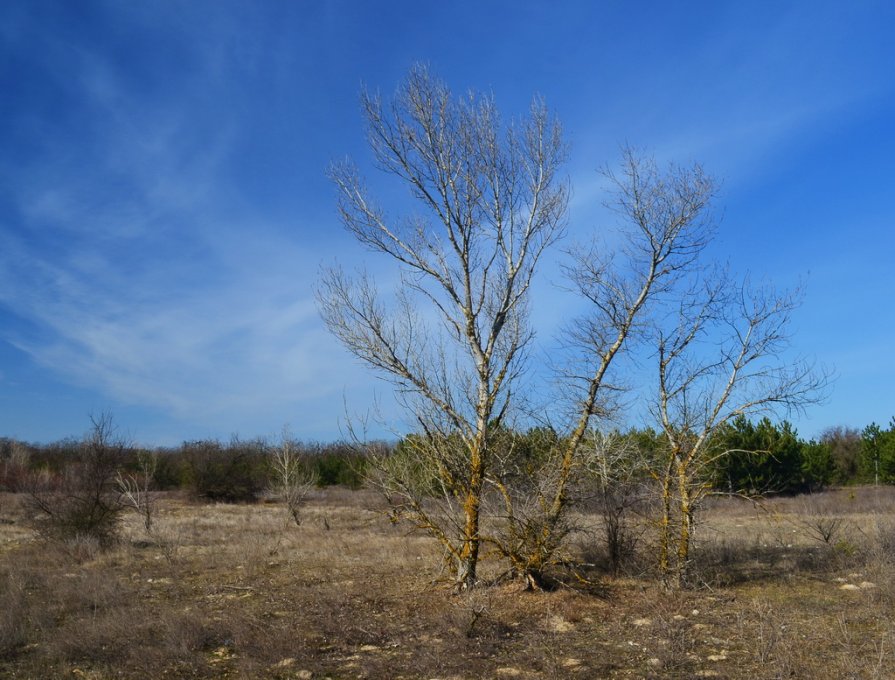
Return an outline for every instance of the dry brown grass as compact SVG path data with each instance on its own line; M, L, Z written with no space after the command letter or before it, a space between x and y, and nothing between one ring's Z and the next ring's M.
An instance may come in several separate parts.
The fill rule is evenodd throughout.
M895 598L895 519L888 498L872 489L838 491L815 499L777 499L758 504L719 498L707 509L697 534L697 575L702 586L680 593L663 593L648 574L615 579L591 570L599 588L563 588L551 593L524 592L515 584L496 585L458 596L444 584L439 558L426 538L389 523L371 493L332 489L314 493L297 528L280 505L195 505L176 497L161 498L156 531L148 538L137 515L126 517L122 541L111 550L39 541L25 527L24 509L8 496L0 501L0 677L183 678L600 678L886 678L895 676L895 624L889 620ZM849 529L834 541L817 540L805 526L805 517L841 516Z

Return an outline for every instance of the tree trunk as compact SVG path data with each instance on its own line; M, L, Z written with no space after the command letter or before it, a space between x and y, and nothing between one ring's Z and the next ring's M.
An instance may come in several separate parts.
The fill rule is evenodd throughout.
M676 579L678 586L686 581L689 558L689 551L692 534L692 515L693 511L686 469L682 467L678 471L678 485L680 520L680 526L677 550L677 570Z
M463 531L463 542L460 554L460 562L457 577L458 586L462 589L471 589L475 587L477 579L477 566L480 544L480 511L481 497L484 477L483 472L482 458L478 452L474 452L472 459L470 483L464 503L464 513L465 519Z
M478 534L479 522L479 513L478 500L470 494L467 500L465 512L466 516L463 543L460 556L460 565L458 570L457 579L458 586L462 589L474 589L477 579L477 566L479 550L479 538Z
M660 525L659 568L661 577L666 586L670 586L669 580L671 576L670 554L671 528L671 512L672 508L671 489L671 471L667 470L662 482L662 498L663 510Z

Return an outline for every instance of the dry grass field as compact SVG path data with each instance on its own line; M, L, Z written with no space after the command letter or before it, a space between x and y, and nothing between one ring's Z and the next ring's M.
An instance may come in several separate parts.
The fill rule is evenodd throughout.
M679 593L663 593L645 565L620 578L601 573L597 518L582 516L573 556L590 565L588 586L574 580L552 592L524 592L514 582L488 586L460 595L447 586L431 541L388 522L375 495L332 488L315 492L298 527L289 524L281 505L198 505L173 496L161 499L156 535L147 537L137 516L126 516L120 543L105 552L85 541L64 544L43 542L25 527L21 498L0 496L0 677L17 678L735 678L895 678L895 497L890 489L867 488L767 501L760 506L734 498L714 499L702 515L696 545L697 586Z

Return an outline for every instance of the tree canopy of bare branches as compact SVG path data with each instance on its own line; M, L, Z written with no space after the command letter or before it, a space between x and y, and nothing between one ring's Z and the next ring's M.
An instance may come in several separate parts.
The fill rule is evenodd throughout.
M373 252L390 258L400 269L402 290L392 299L384 297L367 274L350 276L337 267L324 272L318 295L323 320L349 351L395 385L422 433L412 457L431 470L438 487L438 510L416 490L411 476L393 470L390 490L403 499L398 508L441 542L461 586L474 586L479 555L482 493L492 461L492 437L513 406L513 396L531 334L526 312L530 286L541 255L562 234L569 191L556 175L566 153L559 128L540 100L534 100L527 118L504 125L491 97L473 94L458 98L424 67L414 67L390 103L384 105L379 96L364 91L361 100L369 142L377 167L405 183L420 212L394 219L373 200L354 166L347 162L332 166L331 177L337 188L342 222L358 241Z
M790 316L800 297L736 279L704 263L703 254L716 229L711 207L717 184L699 165L661 167L632 147L623 148L621 169L602 171L612 190L606 206L620 218L622 245L608 249L598 241L572 252L565 270L573 291L586 303L586 312L569 324L564 338L572 353L565 384L573 402L568 424L539 457L518 461L517 443L506 427L517 405L517 390L532 333L527 317L530 286L542 254L562 235L569 191L556 175L565 154L559 126L536 99L526 119L505 126L490 97L473 94L457 98L423 67L415 67L388 105L366 91L361 98L370 148L378 168L407 186L418 212L395 218L376 203L350 162L332 166L342 221L360 244L392 261L400 272L400 289L393 297L381 294L370 276L333 267L323 272L318 301L327 326L355 356L393 383L417 426L417 434L404 440L396 454L381 460L379 479L396 516L405 517L440 541L458 586L473 587L481 544L487 544L511 563L511 570L537 588L548 565L560 560L577 487L588 470L587 437L630 396L618 366L623 358L658 368L646 396L665 446L651 472L663 491L659 564L667 582L679 582L686 570L694 509L704 491L703 472L717 458L713 435L731 419L782 409L802 409L821 395L827 375L785 354ZM483 503L495 514L490 533L483 533Z
M595 239L591 247L575 250L565 271L575 293L588 303L587 310L567 328L566 338L574 353L566 383L576 396L571 427L540 471L537 502L507 499L510 540L504 547L516 569L537 585L545 568L553 561L571 527L567 520L573 487L586 466L584 440L594 421L611 414L613 400L624 388L613 380L613 368L622 356L648 338L652 317L673 293L676 285L690 275L714 228L708 207L716 191L714 182L698 165L688 168L673 166L665 173L655 163L628 146L623 151L620 173L607 168L602 173L610 186L610 198L605 205L620 218L623 244L619 249L607 250ZM520 513L518 507L534 508L534 517L531 512Z
M752 286L748 280L737 281L722 273L695 281L679 298L678 305L655 323L654 334L657 389L653 412L661 427L666 444L663 468L655 473L662 486L663 513L660 522L659 567L667 586L677 587L687 579L694 514L698 503L708 490L707 469L717 458L735 453L716 447L712 437L721 427L740 416L797 411L821 398L829 376L806 360L786 356L791 336L789 327L792 313L801 301L799 292L779 292L768 286Z
M651 386L639 390L653 406L651 413L664 438L660 469L652 471L661 486L662 508L659 565L667 584L678 585L686 573L694 509L705 490L705 471L717 457L731 452L713 450L713 434L737 416L803 408L821 396L828 377L806 361L790 358L785 352L790 337L789 320L800 299L799 293L779 293L769 286L752 286L706 264L702 256L716 229L711 208L717 184L700 166L660 168L653 159L624 147L620 172L603 171L611 187L611 199L605 204L621 218L623 246L610 250L598 246L574 252L566 271L574 291L589 304L586 312L569 327L566 338L574 353L567 379L577 397L574 421L539 474L536 503L529 498L519 502L506 493L510 540L505 551L517 569L535 583L557 554L571 527L567 519L576 486L587 466L586 436L590 429L614 415L621 400L629 398L629 387L617 376L621 358L659 367Z

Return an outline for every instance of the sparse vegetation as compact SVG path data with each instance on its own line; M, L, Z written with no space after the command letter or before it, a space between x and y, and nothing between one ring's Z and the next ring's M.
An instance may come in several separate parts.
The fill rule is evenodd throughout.
M380 443L365 451L344 445L301 444L285 434L275 447L261 441L206 442L198 457L196 443L160 452L125 446L103 416L83 440L38 447L7 440L2 448L4 471L18 491L0 492L0 676L146 677L146 668L170 677L551 677L687 678L698 677L761 678L833 676L883 678L895 674L895 631L886 614L895 602L895 489L888 486L851 486L819 493L746 499L745 494L724 495L732 479L782 479L804 468L804 454L826 444L802 442L790 427L738 420L717 434L726 449L757 436L763 451L713 469L697 533L692 534L687 589L669 593L660 587L661 566L656 561L658 496L651 472L662 438L654 431L588 432L589 453L574 491L577 502L566 515L568 538L561 557L544 576L552 592L525 592L521 583L506 580L505 562L486 551L479 565L479 588L456 593L454 577L423 534L407 533L387 519L396 505L358 484L364 471L403 465L425 500L439 491L438 480L413 454L413 436L392 447ZM562 449L563 439L548 427L519 433L502 428L494 439L496 467L506 482L523 485L541 477L527 473ZM207 477L223 485L221 469L241 471L232 480L236 487L257 489L252 497L200 497L193 486L201 464L216 473ZM82 501L109 510L98 531L84 530ZM152 481L159 470L178 483L161 492ZM274 491L265 503L219 501L254 499L261 490ZM302 521L293 531L284 531L284 517ZM868 431L878 445L888 432ZM344 484L313 487L312 479ZM500 526L485 524L488 535L498 535ZM53 541L34 541L35 528Z
M173 677L310 678L559 677L667 678L891 677L895 671L895 629L888 615L895 600L893 489L868 487L824 492L815 498L824 507L839 508L851 527L854 552L848 559L831 559L837 549L813 538L794 521L803 513L804 497L779 497L756 504L734 497L708 498L694 546L696 588L667 594L658 585L654 571L614 578L607 554L579 572L590 584L574 579L555 592L524 592L518 583L494 582L501 571L496 560L483 560L480 589L456 594L428 539L386 521L386 504L373 492L331 487L310 492L300 529L283 533L283 507L278 504L199 504L167 491L160 494L154 530L178 547L169 557L162 541L145 541L141 516L130 512L120 518L119 541L104 551L78 556L59 544L33 541L26 507L8 493L1 499L11 522L0 527L0 677ZM601 513L577 511L570 555L579 559L602 523Z

